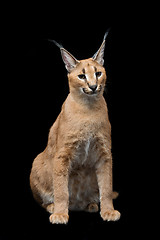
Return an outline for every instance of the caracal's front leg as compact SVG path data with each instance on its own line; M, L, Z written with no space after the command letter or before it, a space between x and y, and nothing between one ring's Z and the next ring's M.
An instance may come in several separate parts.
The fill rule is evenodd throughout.
M55 159L54 160L53 179L54 199L54 212L50 217L50 222L54 224L54 223L59 224L65 224L67 223L69 218L68 211L69 200L68 183L68 178L69 162L70 162L69 158L69 154L66 150L56 155Z
M118 211L114 210L112 196L112 160L111 151L104 146L101 141L101 143L99 146L100 156L99 160L97 164L96 172L100 195L101 217L104 219L102 220L114 221L118 220L120 218L120 214Z

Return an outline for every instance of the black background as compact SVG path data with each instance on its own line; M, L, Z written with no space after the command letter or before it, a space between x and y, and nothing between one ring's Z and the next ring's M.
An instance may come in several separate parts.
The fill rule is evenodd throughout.
M132 33L138 30L135 14L132 13L130 5L125 11L121 5L110 6L106 4L92 2L88 9L85 2L75 2L68 7L68 3L39 3L34 5L26 2L21 5L10 7L9 20L9 27L4 35L5 47L4 46L5 55L4 60L7 64L3 85L5 103L2 107L4 122L2 126L4 133L4 155L5 163L3 169L4 173L2 188L4 192L2 199L2 208L3 220L1 234L1 239L10 239L14 237L21 239L60 239L64 237L72 239L94 239L123 237L127 239L131 236L137 235L141 227L140 217L136 217L141 203L141 185L143 188L143 180L139 183L139 169L136 165L139 160L137 149L141 148L140 135L137 135L137 125L142 126L140 116L137 112L139 103L137 105L138 92L135 86L136 68L138 68L137 46L141 45L140 35ZM121 212L121 219L116 222L103 222L98 213L92 214L81 212L70 212L69 222L66 226L60 225L53 225L49 223L49 215L33 199L29 185L29 176L33 160L46 146L49 130L61 110L61 106L68 94L67 73L58 48L47 39L53 39L60 43L79 60L91 57L100 48L105 31L110 27L111 29L106 41L105 58L105 66L108 79L104 96L107 102L112 130L113 176L114 190L119 191L119 197L114 202L115 209Z

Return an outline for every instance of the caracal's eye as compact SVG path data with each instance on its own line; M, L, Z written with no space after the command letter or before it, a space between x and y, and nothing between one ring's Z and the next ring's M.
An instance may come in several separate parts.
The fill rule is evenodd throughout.
M78 77L80 80L85 80L86 78L85 74L79 74Z
M102 72L97 72L95 73L96 77L100 77L102 74Z

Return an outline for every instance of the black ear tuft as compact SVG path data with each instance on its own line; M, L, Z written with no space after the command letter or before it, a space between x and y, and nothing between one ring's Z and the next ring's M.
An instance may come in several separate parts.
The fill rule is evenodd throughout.
M106 40L107 37L111 28L108 28L104 36L103 41Z
M53 42L57 47L62 48L63 48L63 46L55 41L55 40L48 39L49 42Z

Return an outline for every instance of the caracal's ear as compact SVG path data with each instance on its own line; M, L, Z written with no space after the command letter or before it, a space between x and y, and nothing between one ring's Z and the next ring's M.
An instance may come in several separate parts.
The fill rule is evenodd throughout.
M103 41L100 47L97 52L93 55L92 59L99 63L99 64L103 66L104 62L104 52L105 48L106 38L108 34L110 29L108 29L104 36Z
M80 61L79 61L70 53L65 49L63 48L60 49L62 57L62 58L65 64L65 66L68 72L70 72L76 67L79 62L80 64Z
M76 67L79 62L80 64L80 61L79 61L70 53L65 49L64 49L62 45L61 45L55 41L53 40L49 40L55 43L57 47L58 46L60 49L62 58L66 68L69 73Z

